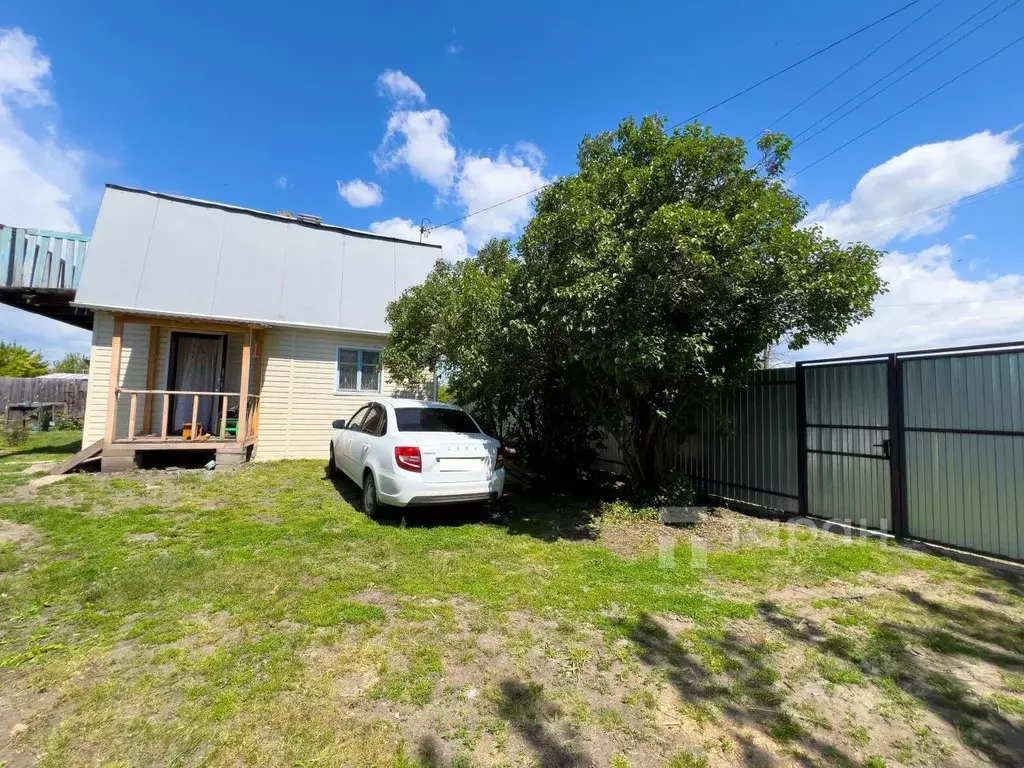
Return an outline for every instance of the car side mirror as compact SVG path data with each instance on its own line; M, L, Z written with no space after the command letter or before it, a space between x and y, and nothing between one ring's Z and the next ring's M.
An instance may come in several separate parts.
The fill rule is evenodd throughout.
M332 422L333 429L346 429L346 419L337 419Z

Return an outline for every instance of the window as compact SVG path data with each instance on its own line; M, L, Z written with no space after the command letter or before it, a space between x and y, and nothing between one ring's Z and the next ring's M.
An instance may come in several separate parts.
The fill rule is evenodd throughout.
M372 406L369 414L363 423L361 428L364 433L371 435L378 436L383 433L383 428L386 423L386 418L384 410L378 406Z
M451 408L395 408L397 431L410 432L453 432L475 434L481 433L474 421L466 412Z
M359 431L362 423L369 411L370 406L364 406L356 412L347 424L347 428L352 430Z
M336 386L338 391L370 391L379 392L381 388L381 354L379 350L370 350L346 348L339 348L337 358L337 379Z

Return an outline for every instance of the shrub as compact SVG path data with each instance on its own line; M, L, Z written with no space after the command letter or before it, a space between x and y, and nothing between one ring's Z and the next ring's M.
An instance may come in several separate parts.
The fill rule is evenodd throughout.
M16 447L24 444L28 440L29 434L28 428L24 421L17 421L3 420L0 424L0 438L5 446L10 447Z

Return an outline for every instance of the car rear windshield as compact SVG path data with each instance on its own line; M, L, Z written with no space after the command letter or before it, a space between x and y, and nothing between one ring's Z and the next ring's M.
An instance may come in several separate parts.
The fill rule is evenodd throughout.
M442 432L465 433L479 433L479 429L469 415L464 411L448 408L395 408L397 431L408 432Z

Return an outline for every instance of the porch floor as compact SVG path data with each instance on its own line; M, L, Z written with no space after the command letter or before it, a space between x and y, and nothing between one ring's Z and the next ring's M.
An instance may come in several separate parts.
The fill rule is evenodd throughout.
M194 440L171 435L163 438L158 434L136 435L131 441L126 438L117 438L110 444L119 447L131 447L137 450L209 450L214 448L230 451L232 447L239 451L245 446L251 445L256 442L256 437L252 436L243 442L239 442L235 437L222 438L211 436Z
M185 440L178 436L170 436L163 438L159 435L139 435L130 441L125 438L120 438L104 444L101 456L101 470L105 472L129 470L146 464L141 460L143 455L162 452L203 451L213 454L218 468L235 467L243 464L251 458L251 453L258 437L254 435L241 442L233 438L223 439L211 437L205 440Z

